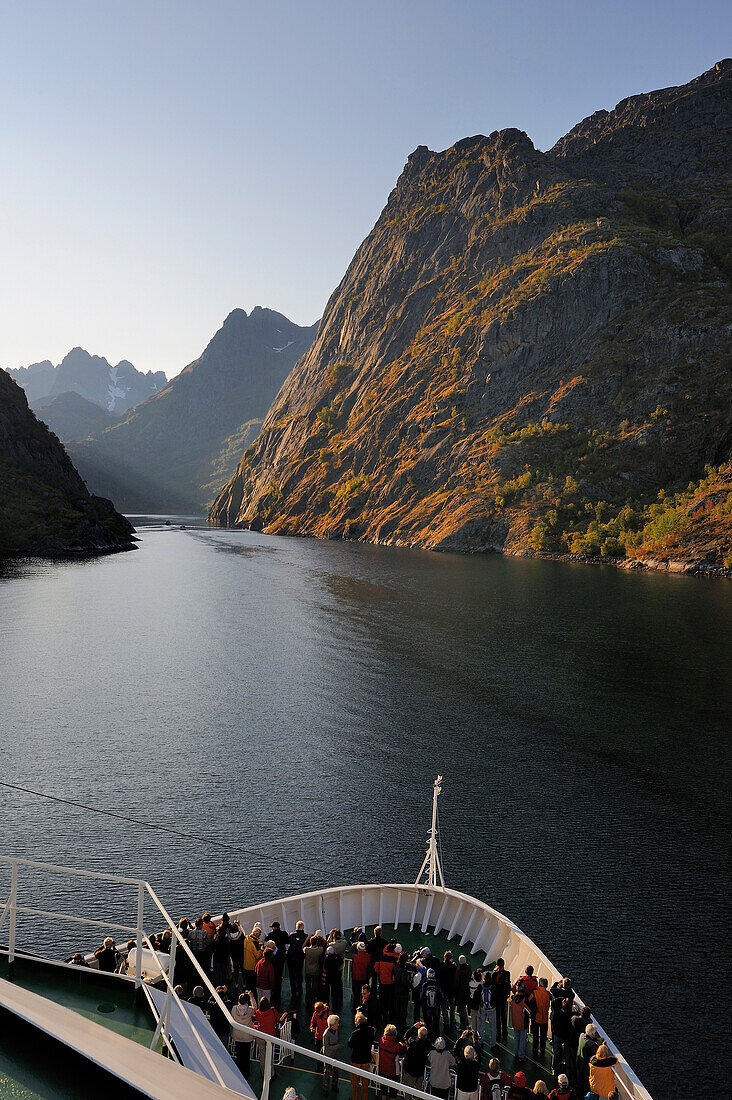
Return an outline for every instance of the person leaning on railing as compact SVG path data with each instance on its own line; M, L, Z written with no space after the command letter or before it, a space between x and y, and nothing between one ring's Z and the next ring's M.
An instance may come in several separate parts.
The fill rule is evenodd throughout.
M617 1059L611 1052L606 1044L602 1043L599 1047L596 1054L589 1061L589 1085L588 1100L606 1100L617 1095L616 1083L614 1069L617 1064Z
M100 971L114 973L117 967L118 961L118 955L115 946L114 938L106 937L103 942L102 946L98 948L94 951L94 956L97 960Z

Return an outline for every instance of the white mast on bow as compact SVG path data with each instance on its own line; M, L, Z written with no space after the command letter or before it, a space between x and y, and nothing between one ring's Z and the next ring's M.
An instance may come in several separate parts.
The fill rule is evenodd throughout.
M438 775L433 786L432 820L430 829L427 838L427 851L422 865L415 881L415 885L419 885L423 874L427 874L426 884L433 887L440 886L443 890L445 885L439 850L439 827L438 800L442 787L442 776Z

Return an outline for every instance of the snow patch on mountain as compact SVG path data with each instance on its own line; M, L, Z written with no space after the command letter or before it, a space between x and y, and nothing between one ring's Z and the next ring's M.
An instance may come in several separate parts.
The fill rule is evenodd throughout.
M118 377L118 369L116 366L109 369L108 399L107 404L107 411L113 412L117 403L117 399L124 400L127 396L129 390L123 387Z

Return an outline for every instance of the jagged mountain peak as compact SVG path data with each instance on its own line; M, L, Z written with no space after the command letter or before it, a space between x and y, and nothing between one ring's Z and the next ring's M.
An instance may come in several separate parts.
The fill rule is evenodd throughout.
M201 353L161 390L133 410L121 424L96 434L93 439L70 445L70 451L90 485L98 491L110 494L128 510L153 508L173 510L206 506L239 459L239 449L252 441L273 399L297 359L310 347L317 326L300 327L278 312L258 305L249 314L241 308L232 310Z
M91 354L80 346L74 346L55 367L50 361L8 371L11 377L25 389L31 407L40 407L40 403L67 392L76 393L108 412L120 415L159 390L167 381L164 372L149 371L144 374L136 369L132 363L123 359L113 367L105 357Z
M601 160L606 149L617 159L621 153L625 163L633 163L649 171L659 168L663 171L673 167L678 172L686 174L696 171L714 151L719 138L729 134L732 124L728 101L732 84L732 63L726 58L686 84L641 93L624 98L611 110L598 110L580 122L558 141L550 152L557 157L585 157L596 162Z

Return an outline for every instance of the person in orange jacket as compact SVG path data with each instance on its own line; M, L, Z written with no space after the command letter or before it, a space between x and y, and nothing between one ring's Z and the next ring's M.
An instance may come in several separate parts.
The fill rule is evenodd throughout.
M547 978L541 978L537 986L534 990L529 1000L530 1006L533 1010L532 1027L533 1036L532 1041L534 1059L543 1062L545 1058L548 1028L550 1002L551 1000L548 990L548 982Z
M611 1053L606 1044L602 1043L594 1056L590 1059L589 1068L589 1079L590 1091L587 1095L595 1100L606 1100L614 1094L616 1090L615 1074L613 1067L617 1064L617 1060Z

